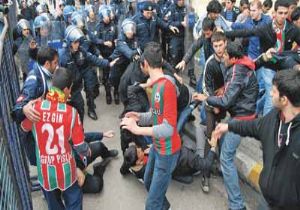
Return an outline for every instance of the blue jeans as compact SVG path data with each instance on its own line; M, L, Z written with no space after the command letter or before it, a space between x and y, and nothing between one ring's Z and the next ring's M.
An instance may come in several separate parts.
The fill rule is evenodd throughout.
M240 209L244 208L244 201L242 197L240 188L239 183L239 179L237 169L234 163L235 153L236 155L236 150L240 144L241 138L240 136L231 132L229 132L224 135L222 139L221 152L220 159L224 182L225 188L227 192L228 196L229 204L229 208L233 210Z
M272 103L272 99L270 95L270 92L272 88L272 81L275 75L275 71L268 69L264 67L260 67L256 72L256 76L258 81L259 87L259 91L260 93L264 91L264 93L261 98L257 101L257 107L256 114L262 113L264 117L273 107Z
M146 201L146 205L145 210L163 210L167 209L170 205L165 195L167 191L168 186L171 180L172 174L177 164L177 160L179 156L179 151L171 155L160 155L152 145L149 153L148 162L145 170L144 179L145 186L148 192L148 196Z
M83 198L82 191L77 182L77 180L74 184L64 191L62 191L58 189L51 191L47 191L42 188L42 190L48 205L48 210L82 210L82 202ZM64 200L64 204L63 204L61 196Z

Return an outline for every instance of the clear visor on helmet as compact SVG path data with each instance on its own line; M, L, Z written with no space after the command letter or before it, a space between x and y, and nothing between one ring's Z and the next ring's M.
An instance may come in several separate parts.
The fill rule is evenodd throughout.
M80 41L84 36L83 32L78 28L75 26L69 26L66 30L66 34L65 38L67 42L71 43L72 42Z
M30 24L27 20L23 19L21 19L17 24L17 26L21 28L23 30L30 30Z
M35 19L34 24L34 30L41 36L48 36L51 32L51 26L52 26L51 22L47 17L43 16L39 16Z
M81 15L77 15L74 17L72 17L72 24L76 26L81 29L83 29L85 25L85 23L83 17Z
M122 29L124 33L130 32L134 34L136 33L136 25L132 22L128 22L122 25Z

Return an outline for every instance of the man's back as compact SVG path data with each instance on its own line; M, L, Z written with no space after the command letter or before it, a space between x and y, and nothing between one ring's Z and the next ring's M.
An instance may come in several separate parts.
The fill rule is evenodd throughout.
M41 120L35 123L33 123L26 119L22 122L22 128L27 131L32 130L37 147L36 151L38 171L38 179L40 183L45 190L53 190L57 188L64 190L73 184L76 180L76 166L70 142L71 137L73 143L75 146L83 143L84 136L82 127L77 113L75 109L67 104L49 100L43 100L36 103L34 107L36 111L40 113Z

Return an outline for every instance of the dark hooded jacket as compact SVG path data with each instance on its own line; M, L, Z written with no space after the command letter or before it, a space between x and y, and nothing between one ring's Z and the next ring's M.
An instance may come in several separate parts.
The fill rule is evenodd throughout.
M208 97L207 101L208 105L216 107L227 110L231 115L231 117L249 116L255 114L257 95L258 97L258 87L257 80L254 73L255 68L255 64L247 57L245 56L240 59L231 67L227 71L225 77L225 89L224 93L221 97L217 96L212 96Z
M251 121L237 121L229 123L229 130L243 136L249 136L255 138L262 142L263 158L263 168L260 175L259 184L264 197L270 206L281 207L280 209L289 210L295 210L300 208L300 140L300 117L299 113L291 122L284 123L283 116L279 110L273 109L264 117ZM282 137L281 147L278 146L278 137Z

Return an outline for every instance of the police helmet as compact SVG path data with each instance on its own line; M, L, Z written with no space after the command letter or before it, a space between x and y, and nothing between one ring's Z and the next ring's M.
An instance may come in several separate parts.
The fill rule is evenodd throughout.
M66 7L65 5L63 12L63 16L65 21L68 22L68 19L71 18L72 13L76 11L75 7L68 5Z
M47 15L43 15L43 14L38 16L34 19L33 26L34 30L45 27L50 28L51 26L51 22L49 18L48 19Z
M78 27L78 28L82 30L82 28L83 30L85 26L85 22L83 16L80 14L75 14L77 15L72 15L71 20L72 25L74 25Z
M17 24L17 29L20 34L22 31L22 30L29 29L30 31L30 25L29 21L28 21L25 19L20 19Z
M98 14L101 19L104 17L110 17L110 11L107 5L102 5L99 7Z
M84 37L84 36L83 32L77 27L73 25L71 25L67 27L65 33L65 40L69 46L72 42L79 41Z
M44 4L39 4L36 8L37 15L38 13L39 15L48 11L47 10L46 4L42 3Z
M129 32L133 32L135 35L136 31L136 23L129 18L126 18L122 23L121 28L124 33Z
M66 4L64 0L59 0L58 5L61 6L63 5L64 7Z
M106 6L108 7L109 13L109 14L111 18L115 16L116 12L115 7L111 5Z

